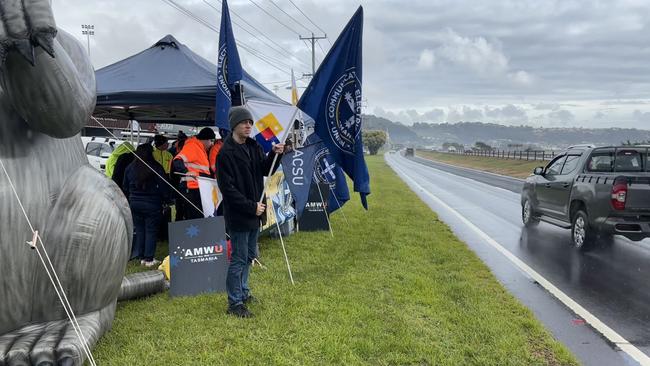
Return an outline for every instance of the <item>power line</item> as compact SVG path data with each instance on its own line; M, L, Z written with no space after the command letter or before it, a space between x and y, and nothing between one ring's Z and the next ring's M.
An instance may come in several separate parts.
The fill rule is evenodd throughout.
M283 80L267 82L262 82L260 83L266 85L275 84L284 84L291 83L292 80L290 79L288 80ZM305 76L298 78L297 77L296 81L300 81L304 80Z
M252 33L240 24L233 20L231 21L235 24L240 28L272 49L279 54L283 56L289 55L296 61L300 63L304 66L307 66L307 64L299 59L290 51L283 47L279 44L267 36L260 30L251 24L242 17L237 14L233 9L229 9L232 14L236 16L254 30L258 32L261 36L267 39L277 47L276 49L260 38L256 35ZM212 4L207 1L208 0L203 0L204 3L216 11L221 15L221 10L216 7Z
M311 18L306 15L292 0L289 0L290 3L308 20L319 30L326 36L326 32L321 28L314 22L311 19ZM328 40L330 43L331 46L331 40L330 42L328 37Z
M317 39L316 43L325 56L327 55L327 51L326 53L325 51L318 40Z
M326 36L322 37L314 36L313 32L310 37L305 37L299 36L299 39L304 40L309 40L311 41L312 61L312 72L311 76L313 77L315 74L315 57L316 59L315 52L315 44L316 40L323 39L327 38L326 37Z
M290 68L290 65L266 55L239 41L236 41L237 45L259 59L278 70L290 76L290 73L274 64L268 60L272 60L277 63L284 66ZM161 0L171 6L185 15L199 23L218 34L220 33L219 30L208 22L193 13L182 6L174 2L174 0Z
M290 27L281 21L266 10L259 5L253 0L248 0L252 3L258 8L275 20L286 28L290 30L292 32L300 36L300 33Z
M247 51L254 56L265 62L271 66L289 75L289 72L278 67L272 64L271 61L275 62L275 63L288 68L291 68L291 65L283 63L284 62L264 54L245 44L236 40L237 45ZM205 20L195 14L191 11L180 5L173 0L162 0L189 17L194 20L198 22L219 35L219 30L214 26Z
M273 5L283 13L286 15L296 23L306 30L311 33L313 31L302 24L302 23L297 20L276 4L273 0L269 0Z

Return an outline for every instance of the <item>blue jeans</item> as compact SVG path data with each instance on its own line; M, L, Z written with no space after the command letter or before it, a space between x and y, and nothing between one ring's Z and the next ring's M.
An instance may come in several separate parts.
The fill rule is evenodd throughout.
M158 231L161 219L162 208L160 204L145 202L147 201L134 201L130 203L135 230L135 236L132 253L132 258L143 259L149 261L153 260L155 254Z
M230 307L242 304L250 295L250 289L248 284L248 280L250 268L253 259L257 257L257 241L259 233L259 229L241 232L231 232L230 235L232 249L231 260L229 264L226 284L228 296L228 302Z

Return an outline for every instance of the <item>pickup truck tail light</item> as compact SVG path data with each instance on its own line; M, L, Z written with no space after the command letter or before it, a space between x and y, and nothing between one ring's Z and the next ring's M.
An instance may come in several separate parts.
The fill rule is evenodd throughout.
M616 210L625 210L628 189L627 180L618 178L620 179L616 179L612 188L611 197L611 203L612 207Z

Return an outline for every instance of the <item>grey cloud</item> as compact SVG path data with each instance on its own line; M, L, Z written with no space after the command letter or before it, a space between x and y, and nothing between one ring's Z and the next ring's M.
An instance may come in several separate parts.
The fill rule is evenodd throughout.
M559 123L565 125L574 121L575 117L573 113L567 110L560 110L552 112L551 112L547 114L548 120L549 118L552 122Z
M456 108L451 108L448 113L447 118L447 122L453 123L458 122L467 122L480 121L484 116L482 109L477 109L467 106L462 106L460 109Z
M579 108L566 106L566 101L593 101L626 105L625 127L635 127L639 122L631 115L634 109L642 110L650 99L650 49L647 45L647 32L650 28L650 3L615 0L602 3L589 0L561 1L544 1L532 0L489 2L466 0L415 0L403 3L381 0L361 0L365 10L364 35L364 93L371 110L378 106L390 111L409 110L428 111L436 106L471 105L482 110L484 105L558 103L552 108L540 108L540 123L554 123L558 116L544 113L565 110L579 116ZM100 67L124 58L149 46L170 32L202 56L214 62L218 40L217 35L159 0L126 1L122 0L91 1L85 0L53 1L57 24L82 40L80 24L96 24L96 37L90 41L94 66ZM311 71L311 50L298 39L298 35L271 19L248 1L231 0L230 4L233 21L244 24L235 14L239 14L296 57L275 51L235 25L234 30L238 41L249 45L256 50L287 63L278 70L240 48L242 63L252 75L263 82L289 79L288 72L292 66L298 75ZM323 28L333 42L356 8L343 0L293 0L297 5ZM218 28L219 14L199 0L176 0ZM264 1L262 6L304 35L308 32ZM313 28L291 4L284 0L277 4L305 25ZM567 123L585 124L584 119L594 117L600 108L595 108ZM448 115L440 111L428 116L426 111L420 118L433 121L443 120ZM397 112L396 117L408 122L413 116ZM331 43L321 40L321 47L328 52ZM317 62L321 61L325 54L317 47ZM466 118L461 109L450 116ZM288 99L288 92L280 89L279 94ZM219 0L207 0L218 7ZM424 50L432 50L423 57Z
M539 103L534 106L534 109L539 110L547 110L556 111L560 109L561 107L559 104L555 103Z
M633 115L633 116L637 121L642 122L650 122L650 112L643 112L639 110L634 110Z
M412 109L406 110L402 110L396 113L391 111L388 111L380 107L376 107L373 111L375 115L389 119L389 120L401 122L407 124L411 124L417 122L440 122L444 121L445 113L444 109L437 108L421 113L418 112Z
M510 104L500 108L495 108L485 107L485 116L491 118L499 120L499 119L511 121L519 121L523 122L529 120L526 112L523 108Z
M595 113L593 117L595 119L604 119L606 117L605 113L601 112L603 111L599 111Z
M429 111L425 112L422 116L423 121L430 122L439 122L443 120L444 120L445 114L444 110L442 109L437 108Z

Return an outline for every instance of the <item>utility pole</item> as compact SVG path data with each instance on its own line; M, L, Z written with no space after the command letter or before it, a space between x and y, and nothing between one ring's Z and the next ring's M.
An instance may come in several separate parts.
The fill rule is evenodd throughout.
M310 40L311 42L312 54L312 72L309 76L313 77L315 74L315 44L316 40L325 39L327 38L327 35L316 37L312 31L311 36L312 37L305 37L299 36L300 41L301 40Z
M87 49L89 57L90 57L90 36L94 36L94 25L88 24L83 24L81 25L82 31L82 35L86 35L87 37Z

